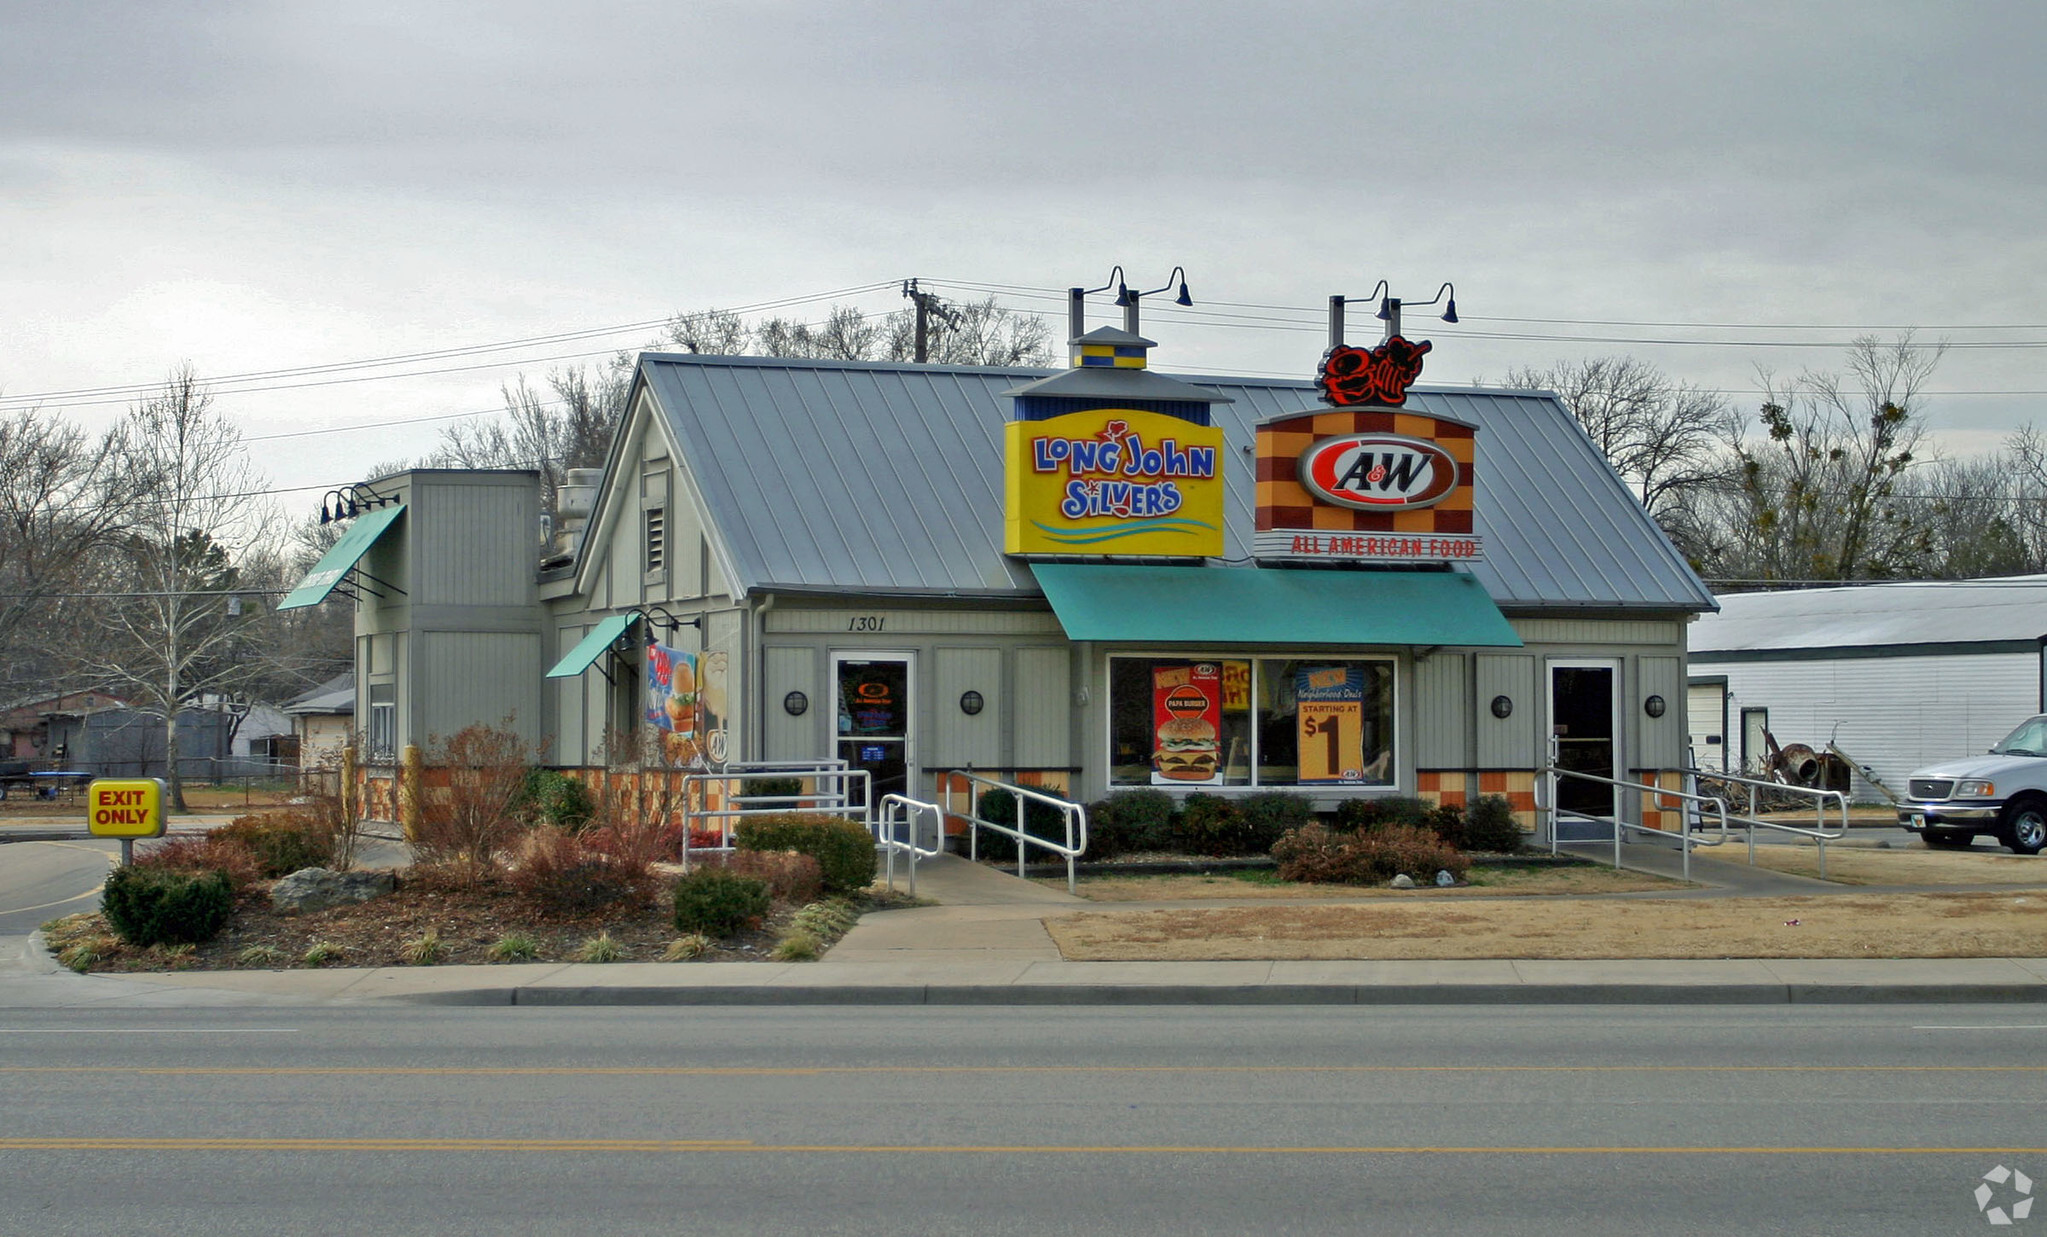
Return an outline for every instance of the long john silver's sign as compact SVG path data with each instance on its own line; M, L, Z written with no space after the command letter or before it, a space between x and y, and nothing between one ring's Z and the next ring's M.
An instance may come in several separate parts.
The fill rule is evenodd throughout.
M1457 488L1458 464L1452 456L1435 442L1395 434L1367 433L1322 439L1309 446L1299 457L1297 476L1306 489L1327 503L1363 510L1397 510L1423 508L1440 502Z

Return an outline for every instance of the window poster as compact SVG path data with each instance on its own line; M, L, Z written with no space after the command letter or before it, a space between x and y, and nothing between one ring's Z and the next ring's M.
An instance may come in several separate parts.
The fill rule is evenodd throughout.
M658 758L671 767L699 767L705 762L704 731L699 696L696 654L654 643L647 649L648 699L646 719Z
M1162 664L1153 666L1154 784L1221 783L1219 736L1223 694L1221 667L1215 662Z
M1364 675L1362 666L1311 666L1303 666L1296 672L1298 779L1301 783L1361 784L1364 780L1363 723Z

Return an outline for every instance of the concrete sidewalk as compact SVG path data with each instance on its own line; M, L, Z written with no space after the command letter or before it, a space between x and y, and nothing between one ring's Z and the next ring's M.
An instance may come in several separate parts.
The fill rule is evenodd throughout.
M940 904L869 914L818 963L643 963L355 968L79 976L63 970L26 937L0 942L0 1009L351 1005L386 1003L530 1006L915 1004L919 1005L1646 1004L1723 1004L2047 1002L2047 959L1760 960L1173 962L1064 962L1044 926L1045 917L1087 910L1139 910L1148 903L1101 904L949 856L919 865L918 894ZM1867 893L1720 861L1694 859L1694 879L1733 884L1680 896L1829 891ZM1677 853L1630 846L1630 866L1658 868Z

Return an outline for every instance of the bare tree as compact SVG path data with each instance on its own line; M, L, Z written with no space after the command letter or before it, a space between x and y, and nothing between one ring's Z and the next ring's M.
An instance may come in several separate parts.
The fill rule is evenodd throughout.
M184 808L179 762L179 713L210 696L233 696L258 667L243 647L266 618L266 608L235 592L241 579L233 558L237 543L255 543L266 520L258 496L265 484L249 462L239 430L212 409L210 396L187 364L171 374L161 392L137 405L128 416L117 466L120 475L137 479L148 497L137 504L123 534L101 558L101 591L116 595L73 611L84 637L71 653L85 679L163 717L166 765L175 807Z
M53 623L52 603L62 593L78 590L95 555L125 530L146 490L118 468L126 447L124 427L94 437L51 414L30 407L0 419L0 699L53 688L51 646L62 625Z
M1606 357L1509 372L1506 385L1555 391L1641 502L1645 509L1675 536L1685 529L1691 495L1700 487L1724 481L1731 473L1724 446L1734 419L1731 410L1720 396L1670 379L1656 367L1633 357Z
M716 355L743 355L753 332L737 314L727 310L709 309L676 314L668 323L666 333L668 341L692 353Z
M1919 346L1907 332L1888 344L1868 335L1852 341L1846 375L1808 371L1786 384L1762 374L1766 397L1759 416L1766 435L1760 443L1738 438L1731 445L1738 469L1716 576L1768 580L1881 578L1898 574L1926 552L1910 503L1901 501L1901 477L1914 462L1925 429L1918 399L1947 345Z
M568 469L601 466L622 413L630 382L630 359L623 353L609 368L594 375L581 368L551 372L547 380L552 399L535 390L523 374L502 389L506 410L501 418L458 423L442 431L442 445L424 461L428 466L474 468L530 468L540 473L542 510L552 515L558 512L558 493Z

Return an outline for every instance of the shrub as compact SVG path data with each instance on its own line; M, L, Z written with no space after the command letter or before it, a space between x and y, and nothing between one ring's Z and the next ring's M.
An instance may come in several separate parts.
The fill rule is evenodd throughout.
M244 845L256 858L264 877L275 878L310 867L325 867L334 860L334 836L332 823L311 812L290 810L271 813L245 815L211 833L222 843Z
M1225 856L1238 853L1243 832L1243 812L1235 800L1222 796L1196 792L1188 795L1182 805L1175 834L1173 849L1191 854Z
M749 797L793 798L803 793L802 779L794 777L755 777L744 780L742 794Z
M1022 830L1032 836L1065 845L1066 833L1063 813L1051 805L1035 800L1027 800ZM1017 797L1007 790L991 789L982 793L977 802L976 814L984 821L1013 828L1017 828ZM1010 836L986 830L977 830L976 851L980 859L996 864L1013 863L1017 856L1018 843ZM1053 852L1033 848L1026 861L1053 859Z
M740 820L733 829L733 842L736 849L748 851L794 851L814 857L820 868L824 893L859 891L874 881L878 866L874 838L862 824L839 817L814 813L781 813Z
M584 963L608 964L620 961L624 956L624 949L609 935L608 931L601 931L598 935L585 941L577 952L577 961Z
M691 960L702 956L709 951L712 945L710 938L700 933L692 933L677 938L670 943L664 952L661 960L665 962L675 962Z
M729 872L721 868L702 868L686 874L677 881L674 890L674 924L680 932L719 936L729 936L764 919L772 906L767 883L760 879Z
M795 851L762 851L738 850L726 857L724 868L736 874L758 878L766 882L773 898L800 906L814 901L824 892L821 866L815 857Z
M318 967L340 958L345 952L342 946L331 942L317 941L309 946L302 958L303 964L309 967Z
M256 944L244 948L236 956L236 966L256 969L275 969L282 965L285 956L280 949L264 944Z
M1467 810L1465 828L1467 848L1476 851L1514 854L1525 844L1525 836L1514 815L1510 801L1503 796L1491 795L1475 799Z
M1427 801L1416 797L1396 795L1349 799L1339 803L1335 815L1336 829L1346 832L1366 831L1391 826L1430 827L1430 814L1434 807Z
M544 912L556 915L585 915L627 902L645 899L652 887L652 875L645 861L601 854L576 836L546 825L529 830L517 847L517 860L509 875L513 889Z
M144 868L193 873L216 871L223 873L237 890L264 878L263 866L255 852L244 843L222 835L222 830L216 830L205 834L167 838L143 850L139 848L132 866Z
M59 963L69 969L82 974L103 963L119 946L117 939L106 936L93 936L66 946L58 955Z
M1444 843L1460 851L1466 849L1466 821L1463 809L1454 805L1442 804L1431 808L1426 820L1427 827Z
M127 866L111 871L104 886L102 912L109 925L124 942L136 946L202 942L213 938L227 922L233 908L234 892L228 877L220 871L196 873Z
M1090 857L1109 858L1119 853L1167 850L1172 846L1176 807L1172 796L1162 790L1139 789L1114 792L1089 808Z
M539 942L525 933L514 931L503 936L488 949L487 955L492 961L505 962L530 961L538 957Z
M1290 792L1277 791L1254 794L1238 801L1241 817L1235 854L1265 854L1288 831L1313 823L1315 815L1312 801L1306 796Z
M771 955L775 961L815 961L821 953L822 943L808 929L794 928L778 941Z
M582 781L552 769L535 767L526 769L512 809L526 821L572 830L579 829L593 817L595 807L591 794Z
M509 715L499 727L475 723L446 738L435 737L427 764L446 771L449 781L444 793L423 795L420 823L413 844L414 857L421 865L449 867L466 882L477 883L497 867L500 855L514 843L522 826L514 807L525 784L527 770L534 752L512 727L513 720Z
M442 959L444 948L436 928L429 928L421 936L405 942L401 948L402 955L409 964L420 966L437 965Z
M1431 883L1438 871L1447 870L1460 880L1468 870L1469 860L1428 831L1411 825L1390 825L1364 833L1347 833L1313 823L1284 835L1273 847L1273 856L1279 860L1278 874L1286 880L1319 883L1380 884L1403 872L1420 883Z

